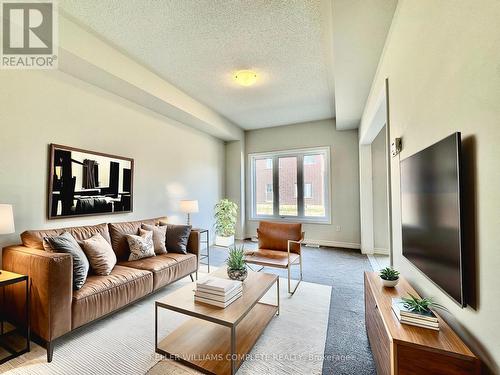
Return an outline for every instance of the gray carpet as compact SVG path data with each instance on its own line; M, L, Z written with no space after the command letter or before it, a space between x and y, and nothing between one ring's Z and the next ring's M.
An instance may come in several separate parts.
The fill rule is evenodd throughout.
M371 265L367 257L354 250L335 248L313 248L305 247L303 251L303 273L304 281L332 286L327 337L325 347L325 356L322 374L361 374L365 375L376 374L375 366L366 334L364 316L363 271L372 271ZM227 255L227 250L222 248L214 247L211 250L211 264L218 266L223 265ZM266 268L266 272L271 272L286 277L286 271L269 268ZM247 242L244 247L249 248L255 247L254 243Z

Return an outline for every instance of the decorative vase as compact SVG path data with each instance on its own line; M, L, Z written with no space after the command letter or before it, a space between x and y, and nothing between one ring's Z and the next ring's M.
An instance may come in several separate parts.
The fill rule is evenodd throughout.
M216 246L227 247L228 247L234 244L234 235L232 236L228 236L228 237L216 235L215 244Z
M228 268L227 271L227 273L230 279L234 280L243 281L245 280L248 274L247 270L246 268L240 269L232 269Z
M399 280L399 278L395 280L386 280L381 278L382 282L384 287L394 287L398 284Z

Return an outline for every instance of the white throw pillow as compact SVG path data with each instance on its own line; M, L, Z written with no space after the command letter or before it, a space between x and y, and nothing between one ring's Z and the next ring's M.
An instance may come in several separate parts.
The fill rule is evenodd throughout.
M139 229L139 235L132 235L128 234L126 237L131 252L128 260L131 261L138 260L144 258L155 256L153 237L153 231L148 231Z

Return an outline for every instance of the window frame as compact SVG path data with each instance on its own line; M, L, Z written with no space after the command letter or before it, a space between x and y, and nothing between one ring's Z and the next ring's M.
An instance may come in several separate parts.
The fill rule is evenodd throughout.
M249 220L255 221L264 220L268 220L288 222L295 222L321 224L331 224L331 167L330 146L322 146L318 147L294 149L254 153L249 153L248 158L250 178L250 214ZM304 156L322 154L325 158L324 194L325 216L321 217L305 216L304 213L305 200L304 193L304 182L303 178L304 172ZM297 204L299 215L293 216L279 215L279 157L297 157ZM267 159L270 157L273 161L273 215L257 215L256 210L256 178L255 161L261 159Z

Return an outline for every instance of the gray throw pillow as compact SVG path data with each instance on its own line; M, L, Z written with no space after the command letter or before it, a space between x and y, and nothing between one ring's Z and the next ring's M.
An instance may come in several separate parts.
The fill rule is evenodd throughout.
M166 246L168 252L186 254L187 252L187 246L192 226L188 225L181 225L169 224L161 222L159 224L167 227Z
M167 254L166 243L166 236L167 226L157 226L145 224L142 224L141 227L144 230L151 231L153 232L153 236L154 250L156 255Z
M82 241L83 246L82 247L89 260L89 262L93 271L96 275L105 276L110 274L117 262L116 256L109 242L100 234L98 232L88 239Z
M58 236L48 237L44 237L44 241L50 248L46 248L47 251L51 251L59 253L67 253L72 256L73 266L73 286L75 290L80 289L86 281L89 269L89 262L85 254L73 236L69 232L65 232Z
M128 259L130 261L132 261L155 256L154 246L153 241L153 232L139 229L139 235L133 235L129 234L125 235L130 249L130 255Z

